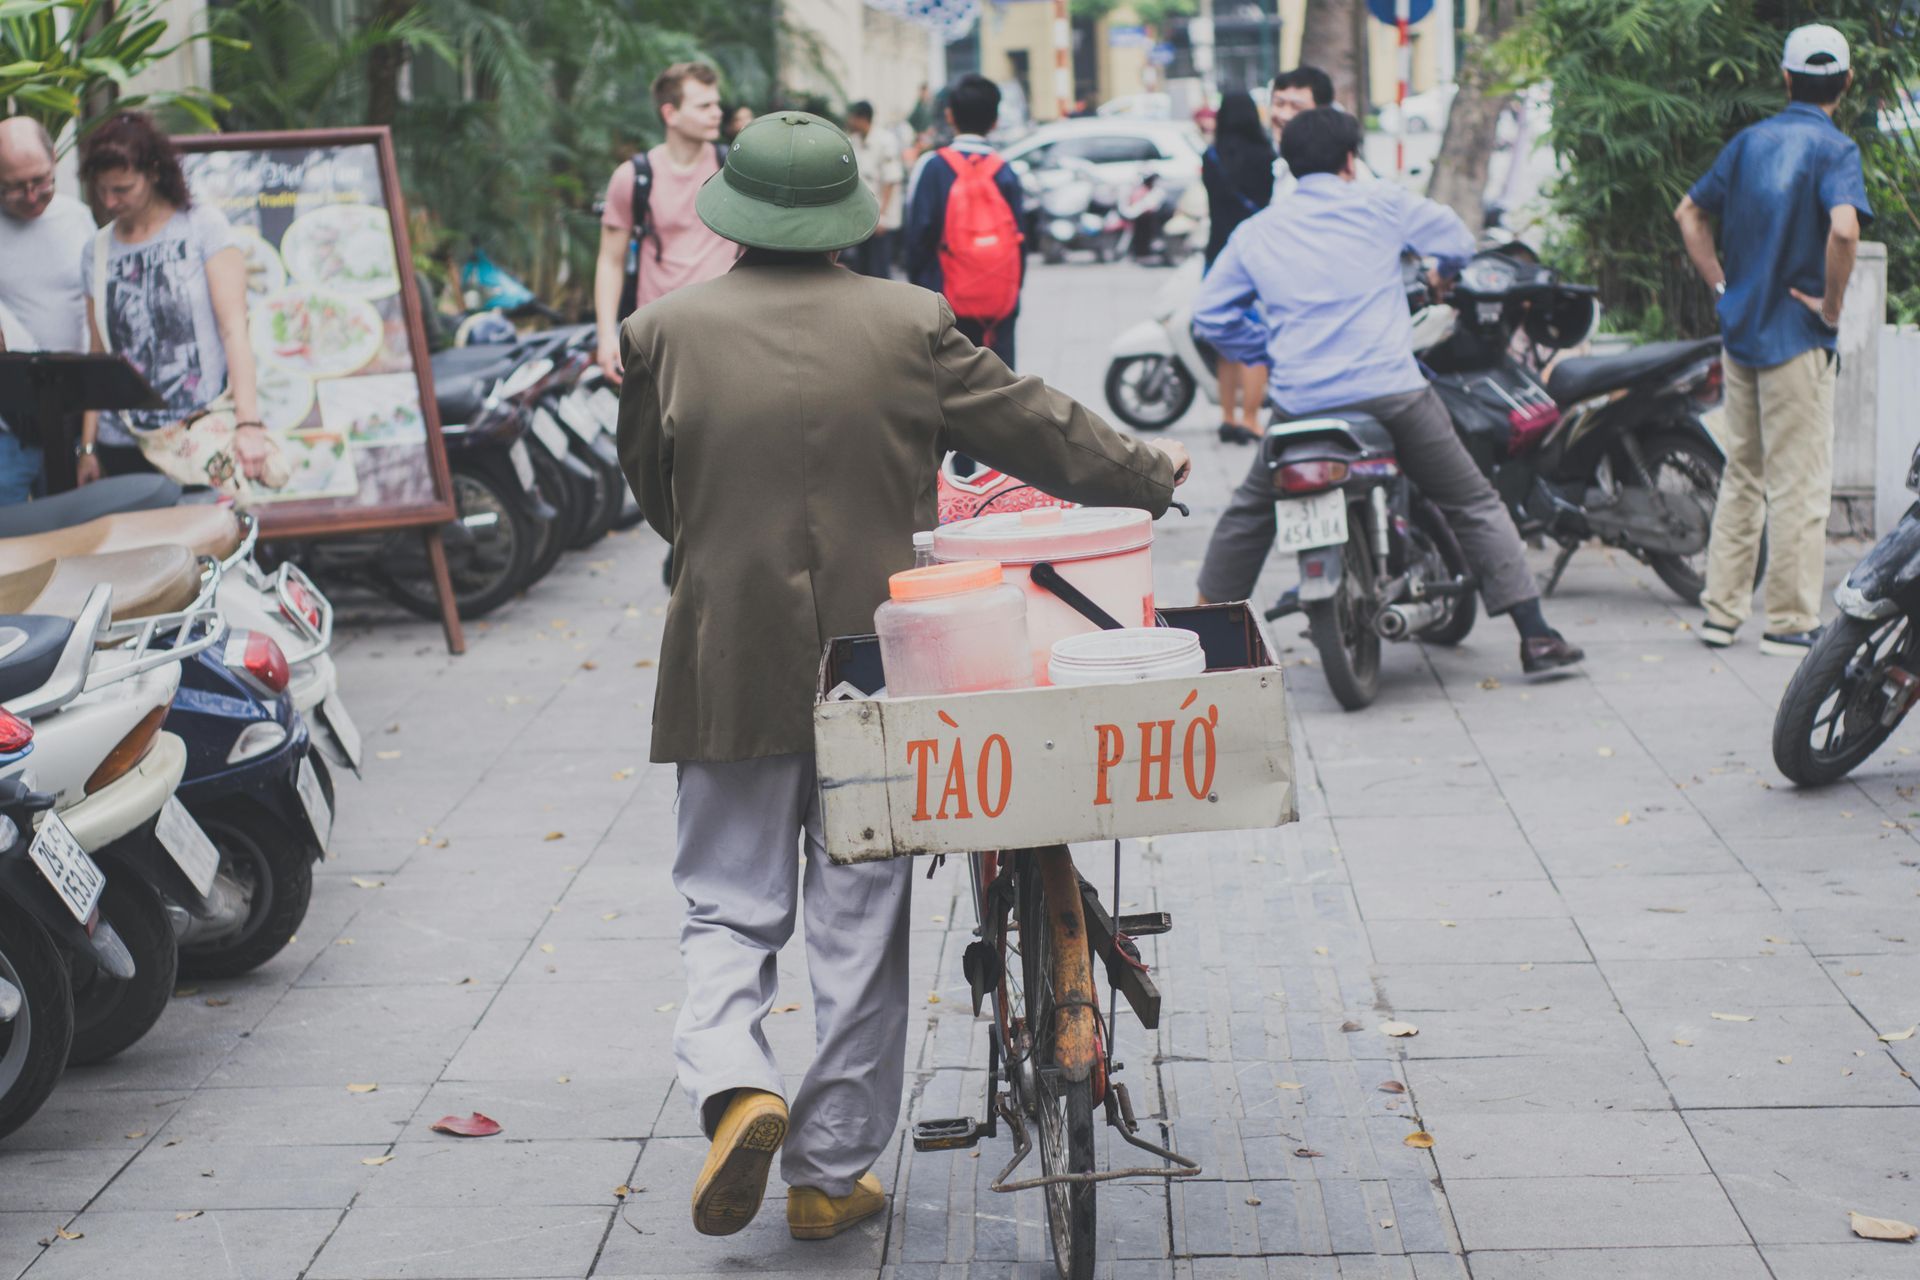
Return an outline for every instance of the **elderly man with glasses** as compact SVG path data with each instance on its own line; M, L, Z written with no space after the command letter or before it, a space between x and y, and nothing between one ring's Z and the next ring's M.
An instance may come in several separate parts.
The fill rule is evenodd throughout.
M9 348L25 345L48 350L87 351L85 299L81 281L81 260L95 228L91 214L78 200L56 193L56 153L51 137L37 121L16 116L0 121L0 265L0 308L11 313L19 325L7 338ZM40 472L40 450L22 443L10 431L0 432L0 504L24 501ZM31 342L14 341L22 328Z

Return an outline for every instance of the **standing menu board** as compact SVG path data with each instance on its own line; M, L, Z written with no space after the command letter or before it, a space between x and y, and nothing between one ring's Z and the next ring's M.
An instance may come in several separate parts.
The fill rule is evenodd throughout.
M384 127L335 130L193 136L176 139L194 200L226 215L247 258L249 331L257 368L261 417L292 465L292 480L279 490L256 489L249 504L267 537L296 537L448 522L456 515L435 405L428 357L390 134Z

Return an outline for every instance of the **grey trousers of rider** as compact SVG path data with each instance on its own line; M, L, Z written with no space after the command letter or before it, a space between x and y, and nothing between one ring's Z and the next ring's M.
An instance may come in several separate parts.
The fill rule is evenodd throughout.
M673 1034L679 1081L707 1133L719 1119L718 1095L741 1087L788 1095L762 1026L777 996L777 954L792 935L803 903L816 1044L814 1059L790 1105L790 1122L781 1171L788 1185L816 1187L829 1196L844 1196L886 1149L895 1131L902 1097L908 1008L908 926L913 863L909 858L836 867L825 853L812 753L725 763L685 763L680 766L675 886L688 902L680 943L688 990Z
M1525 560L1524 549L1508 510L1459 440L1443 402L1430 387L1416 392L1377 398L1348 407L1379 419L1393 437L1398 463L1422 493L1441 510L1478 580L1481 597L1490 616L1501 614L1539 595L1538 585ZM1211 538L1199 578L1199 592L1207 601L1222 602L1249 599L1276 538L1272 477L1258 449L1248 476L1236 489Z

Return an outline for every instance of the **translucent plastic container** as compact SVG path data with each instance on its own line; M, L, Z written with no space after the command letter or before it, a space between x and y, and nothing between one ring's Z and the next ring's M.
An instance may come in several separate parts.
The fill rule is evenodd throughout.
M1205 671L1205 658L1197 632L1173 628L1130 628L1102 631L1065 638L1053 644L1049 668L1051 683L1058 686L1079 686L1198 675Z
M1151 557L1152 519L1146 512L1127 508L1048 508L988 515L943 526L936 532L934 550L938 561L993 559L1005 565L1006 577L1028 595L1027 621L1034 683L1045 685L1054 642L1067 637L1100 629L1050 591L1031 583L1030 566L1043 561L1053 564L1063 578L1124 626L1150 628L1155 624Z
M979 560L935 565L894 574L889 580L890 599L877 609L875 621L889 697L900 697L1022 688L1034 684L1026 622L1027 602L1018 588L1004 581L1001 564Z

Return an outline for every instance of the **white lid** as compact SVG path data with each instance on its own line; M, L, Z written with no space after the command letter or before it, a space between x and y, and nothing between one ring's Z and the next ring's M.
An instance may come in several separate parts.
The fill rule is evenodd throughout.
M1152 545L1152 518L1147 512L1132 508L1098 507L1067 508L1041 507L1022 511L994 513L942 526L935 535L935 553L942 560L986 558L1016 564L1050 560L1075 560L1128 552Z
M1049 675L1054 684L1085 684L1147 679L1198 673L1205 670L1205 658L1197 633L1179 628L1130 628L1078 634L1055 641L1050 650Z

